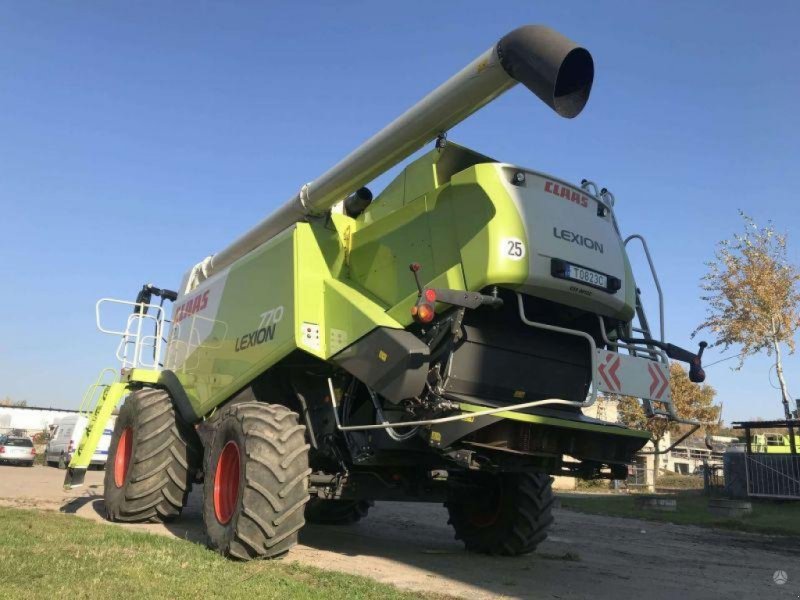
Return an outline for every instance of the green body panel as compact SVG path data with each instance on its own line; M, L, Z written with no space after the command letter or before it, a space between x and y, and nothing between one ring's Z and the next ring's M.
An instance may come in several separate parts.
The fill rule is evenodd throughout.
M220 294L218 310L211 321L209 334L202 338L203 328L210 325L195 314L180 322L190 326L183 332L179 341L187 346L186 358L173 368L197 414L207 413L261 372L285 356L295 348L295 332L294 323L297 304L294 285L295 271L294 265L295 247L294 230L290 230L274 238L253 252L239 260L225 275L223 289L212 290L212 294ZM264 343L251 343L249 335L266 330ZM172 367L171 361L174 351L171 346L168 351L167 366ZM173 346L176 339L174 332L169 344Z
M528 257L514 262L502 260L498 250L502 237L518 237L525 240L526 235L522 218L499 178L500 173L493 164L480 164L463 171L452 178L445 200L450 206L456 227L467 289L479 290L489 285L501 285L512 287L523 283L528 276L529 266Z
M330 223L301 223L271 240L198 289L199 294L210 288L210 298L219 293L218 309L212 319L200 312L181 320L171 336L165 366L175 372L197 414L206 414L257 376L298 348L325 360L379 325L398 328L403 326L386 314L386 306L368 290L344 276L346 248L343 238L353 219L341 216ZM306 344L304 325L319 328L318 343Z
M755 453L782 454L791 454L791 440L789 435L777 434L756 434L752 436L751 445L751 451ZM800 453L800 435L794 435L795 449Z
M413 323L410 311L417 298L417 289L408 265L420 262L423 285L477 291L493 284L513 289L524 285L529 275L529 257L512 261L501 256L502 241L510 237L526 240L526 223L508 189L506 167L476 153L455 146L443 152L432 151L408 166L360 216L354 219L338 212L292 226L179 299L177 305L194 303L191 315L178 320L170 336L165 367L175 372L197 414L205 415L297 348L325 361L378 326L401 329ZM632 318L634 301L631 294L619 316L622 320ZM198 304L196 298L206 293L207 303ZM626 258L625 271L632 282ZM634 285L625 289L632 294Z
M502 237L525 237L525 230L519 212L499 180L497 170L493 164L479 164L462 171L447 182L414 198L409 197L422 188L417 177L435 186L435 177L432 162L438 157L435 152L421 158L396 179L357 222L352 238L353 247L350 253L350 277L378 296L387 306L388 310L405 324L411 323L408 310L416 298L416 286L407 266L414 261L424 266L419 275L425 285L477 291L488 285L502 285L513 287L525 281L528 273L528 261L501 261L496 250Z

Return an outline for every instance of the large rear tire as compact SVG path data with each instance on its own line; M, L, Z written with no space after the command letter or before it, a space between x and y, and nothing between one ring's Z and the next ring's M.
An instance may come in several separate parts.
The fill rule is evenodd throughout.
M296 544L298 532L304 526L304 507L308 499L308 454L309 446L305 439L305 426L298 424L298 415L285 407L255 402L233 404L221 412L212 442L205 451L203 515L210 547L225 555L243 560L280 557Z
M327 525L343 525L355 523L366 517L372 504L366 500L331 500L316 498L312 498L307 505L305 511L305 517L308 522Z
M199 443L193 430L178 415L167 392L157 389L146 388L134 392L128 396L119 412L112 437L104 479L104 497L107 516L110 520L127 522L168 521L177 518L186 502L199 460L197 449Z
M469 485L478 485L485 492L474 497L464 496L446 503L450 518L448 522L454 527L456 539L463 541L468 551L497 555L514 556L532 552L547 536L547 530L553 521L551 513L553 502L552 479L546 474L515 473L495 475L477 473L455 475Z

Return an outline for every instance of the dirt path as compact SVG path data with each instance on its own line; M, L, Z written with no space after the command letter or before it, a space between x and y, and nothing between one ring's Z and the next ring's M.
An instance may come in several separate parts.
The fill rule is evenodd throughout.
M306 526L301 535L301 544L290 552L289 560L366 576L407 589L439 592L469 598L557 598L561 599L645 597L649 600L728 598L800 598L800 540L590 515L558 509L550 537L534 555L514 558L500 558L467 554L453 536L443 508L430 504L378 503L363 522L350 526ZM102 472L88 472L86 487L66 493L60 490L64 472L45 467L28 468L0 466L0 501L1 505L59 510L102 521ZM203 542L204 538L200 509L200 489L196 489L181 520L169 525L123 525L127 527ZM780 587L773 582L773 572L783 569L790 579Z

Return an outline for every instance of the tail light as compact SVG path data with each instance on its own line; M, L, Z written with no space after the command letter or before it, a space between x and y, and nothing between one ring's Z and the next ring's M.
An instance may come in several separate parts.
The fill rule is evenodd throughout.
M435 316L434 305L425 302L421 302L411 307L411 313L414 320L420 323L430 323Z
M36 449L32 447L31 450L31 455L35 456L36 454Z
M0 445L0 454L4 454L6 450L5 446Z

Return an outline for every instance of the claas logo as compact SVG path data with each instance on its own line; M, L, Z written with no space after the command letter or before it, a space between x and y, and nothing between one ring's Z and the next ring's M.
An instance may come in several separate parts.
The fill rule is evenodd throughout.
M208 304L208 299L210 291L207 290L201 295L195 297L178 306L175 311L173 322L177 324L185 318L205 309Z
M558 184L548 180L545 184L544 188L545 192L561 197L583 207L588 207L589 203L589 199L585 196L563 185Z

